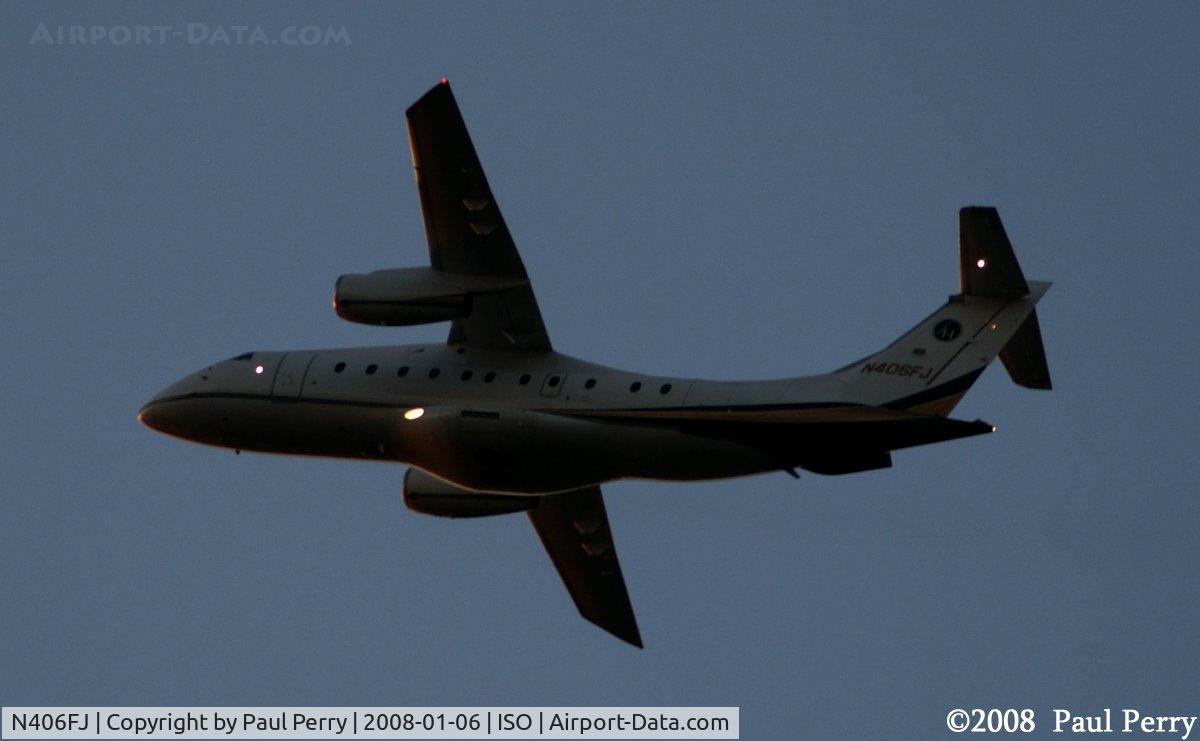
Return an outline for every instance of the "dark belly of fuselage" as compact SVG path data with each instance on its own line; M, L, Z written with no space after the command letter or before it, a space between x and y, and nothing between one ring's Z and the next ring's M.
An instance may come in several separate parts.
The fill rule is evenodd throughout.
M142 412L144 421L162 431L181 438L232 449L272 453L403 462L414 465L461 486L475 490L535 493L562 491L624 478L692 481L746 475L780 468L778 460L760 450L727 440L685 433L668 427L623 424L520 409L432 406L419 419L405 419L405 407L347 400L284 399L266 396L213 394L157 401Z

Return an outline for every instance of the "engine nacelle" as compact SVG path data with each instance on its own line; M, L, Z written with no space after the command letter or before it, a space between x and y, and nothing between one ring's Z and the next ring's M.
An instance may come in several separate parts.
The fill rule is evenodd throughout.
M490 516L525 511L536 508L539 497L478 493L472 492L453 486L417 469L410 469L404 479L403 499L409 510L440 517L457 518Z
M472 276L441 271L431 268L383 269L366 274L349 274L341 276L336 282L333 305L338 316L352 322L383 326L406 326L446 321L469 316L471 309L471 298L476 295L500 292L521 284L525 280L500 279L484 276Z

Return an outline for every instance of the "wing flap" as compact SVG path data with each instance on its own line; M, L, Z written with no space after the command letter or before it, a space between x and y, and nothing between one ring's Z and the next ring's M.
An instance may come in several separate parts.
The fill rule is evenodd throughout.
M600 487L595 486L541 498L536 508L528 512L534 527L580 613L584 618L617 637L639 648L643 645L616 553Z

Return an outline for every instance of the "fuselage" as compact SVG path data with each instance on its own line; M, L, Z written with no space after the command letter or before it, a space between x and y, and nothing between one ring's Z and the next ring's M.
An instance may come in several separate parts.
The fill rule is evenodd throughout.
M727 382L637 374L594 364L553 352L493 352L440 344L250 353L213 364L176 382L151 399L138 416L149 427L181 438L238 450L405 462L472 490L530 493L561 491L622 478L697 480L737 476L789 467L795 463L733 435L710 433L714 424L782 423L838 404L839 384L835 376L814 376L773 381Z

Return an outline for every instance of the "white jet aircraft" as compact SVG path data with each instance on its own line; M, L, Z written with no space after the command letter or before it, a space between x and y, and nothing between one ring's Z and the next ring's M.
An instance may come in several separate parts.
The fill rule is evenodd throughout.
M409 463L402 494L408 508L439 517L470 517L526 512L583 617L637 647L643 646L614 547L600 486L617 479L706 480L802 468L829 476L890 467L894 450L995 431L989 423L951 419L947 416L996 355L1020 386L1051 388L1035 306L1051 284L1025 280L995 208L969 207L960 210L960 291L887 348L829 374L753 382L727 382L647 375L598 365L554 352L521 259L489 186L449 85L443 80L406 111L408 131L431 266L341 276L332 301L340 318L385 327L451 321L446 344L251 352L213 364L167 387L140 410L139 419L154 430L189 440L239 450L393 461Z

